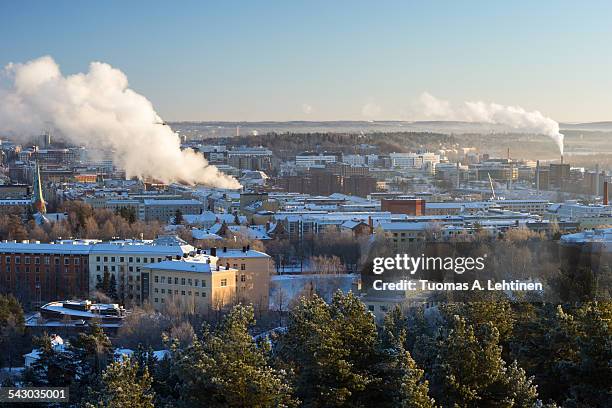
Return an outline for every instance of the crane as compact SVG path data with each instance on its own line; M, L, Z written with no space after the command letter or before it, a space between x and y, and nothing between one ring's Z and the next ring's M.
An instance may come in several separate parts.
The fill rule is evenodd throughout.
M496 198L495 192L493 184L493 181L491 177L490 173L487 173L489 178L490 186L492 194L492 199L495 200Z

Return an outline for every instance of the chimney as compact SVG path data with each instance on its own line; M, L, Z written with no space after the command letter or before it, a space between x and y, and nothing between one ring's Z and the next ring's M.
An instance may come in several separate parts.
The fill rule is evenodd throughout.
M537 160L536 165L536 190L539 195L540 189L540 164L539 160Z
M461 163L457 162L456 167L457 176L456 181L456 188L459 189L460 187L460 164Z
M599 194L599 172L600 174L599 164L596 164L595 173L595 178L594 182L595 186L594 192L597 197Z
M217 248L215 247L211 247L210 250L210 255L212 256L216 256L217 252Z
M603 185L603 205L608 205L608 183L606 180Z

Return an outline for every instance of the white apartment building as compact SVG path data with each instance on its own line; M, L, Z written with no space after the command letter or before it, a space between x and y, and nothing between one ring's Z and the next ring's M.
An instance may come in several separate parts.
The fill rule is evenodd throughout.
M296 166L301 167L306 167L323 166L329 163L336 163L337 159L336 155L314 154L302 154L296 155L295 162Z
M196 249L176 237L161 237L153 241L139 240L127 240L104 242L92 245L89 254L89 287L90 293L95 292L97 283L104 279L105 271L115 278L119 298L139 305L144 295L146 299L149 287L148 282L142 282L141 275L141 269L146 266L164 261L171 257L175 259L184 257L190 253L195 253Z
M428 152L424 153L411 153L390 153L391 165L398 168L405 169L421 169L428 168L433 171L438 163L440 163L440 156L437 154Z

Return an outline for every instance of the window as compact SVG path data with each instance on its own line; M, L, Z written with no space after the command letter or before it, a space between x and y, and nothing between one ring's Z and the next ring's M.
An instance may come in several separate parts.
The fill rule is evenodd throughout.
M204 287L206 287L206 281L204 280L201 281L201 286Z
M188 291L188 295L191 296L192 294L192 292L190 291Z
M194 281L194 286L198 287L197 286L199 285L199 281L200 280L196 279Z
M244 270L246 269L246 265L243 263L242 265L241 263L241 268L239 269Z
M45 265L49 265L50 263L50 257L46 256L44 259L44 261Z
M123 257L121 257L119 258L121 263L123 263L125 260L125 258Z
M185 291L183 289L181 292L182 297L183 296L185 295Z
M39 257L35 257L35 262L33 262L37 265L41 264L40 263L40 259Z
M181 285L183 285L184 287L186 280L185 278L181 278Z
M375 308L374 309L374 305L368 305L368 309L370 312L374 312Z
M9 256L7 256L6 259L6 264L10 264L11 257Z
M64 258L64 265L69 265L70 263L70 259L68 258Z
M74 261L75 265L80 265L80 258L75 258Z
M165 294L165 290L163 287L161 290L162 295L163 294Z
M131 266L128 267L129 272L133 272L133 267Z
M20 257L18 256L16 256L15 259L15 264L19 264L21 263L20 261Z
M177 285L178 285L178 277L175 277L174 280L174 284Z
M161 303L164 303L164 298L161 298Z
M157 283L159 282L159 277L157 276L154 277L154 282Z
M201 297L206 297L206 292L202 292L201 295Z
M100 271L101 269L100 265L96 265L96 271Z
M140 263L141 261L140 262L140 257L136 257L136 263Z
M113 264L111 267L111 271L114 272L115 272L116 268Z
M197 292L194 292L194 295L197 297L199 297L199 292L195 291Z
M158 298L154 298L154 302L158 303Z
M111 257L111 262L115 262L116 257L115 259L115 257Z
M100 258L101 260L100 256L96 256L96 262L100 262Z
M129 262L132 263L133 261L133 257L129 257Z
M223 279L221 279L220 282L220 286L223 287L227 286L227 279L225 278Z
M155 288L154 291L156 293L160 292L159 291L158 288Z
M192 278L191 280L190 277L187 281L187 284L190 286L194 285L193 284Z
M246 282L246 275L241 275L240 279L242 283L243 282Z
M104 258L104 262L108 262L108 258L106 255Z

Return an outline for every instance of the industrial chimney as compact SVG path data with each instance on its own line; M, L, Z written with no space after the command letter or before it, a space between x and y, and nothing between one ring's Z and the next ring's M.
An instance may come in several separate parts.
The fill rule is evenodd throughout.
M603 205L608 205L608 183L606 180L603 185Z
M540 189L540 164L539 160L537 160L536 165L536 190L539 195Z

